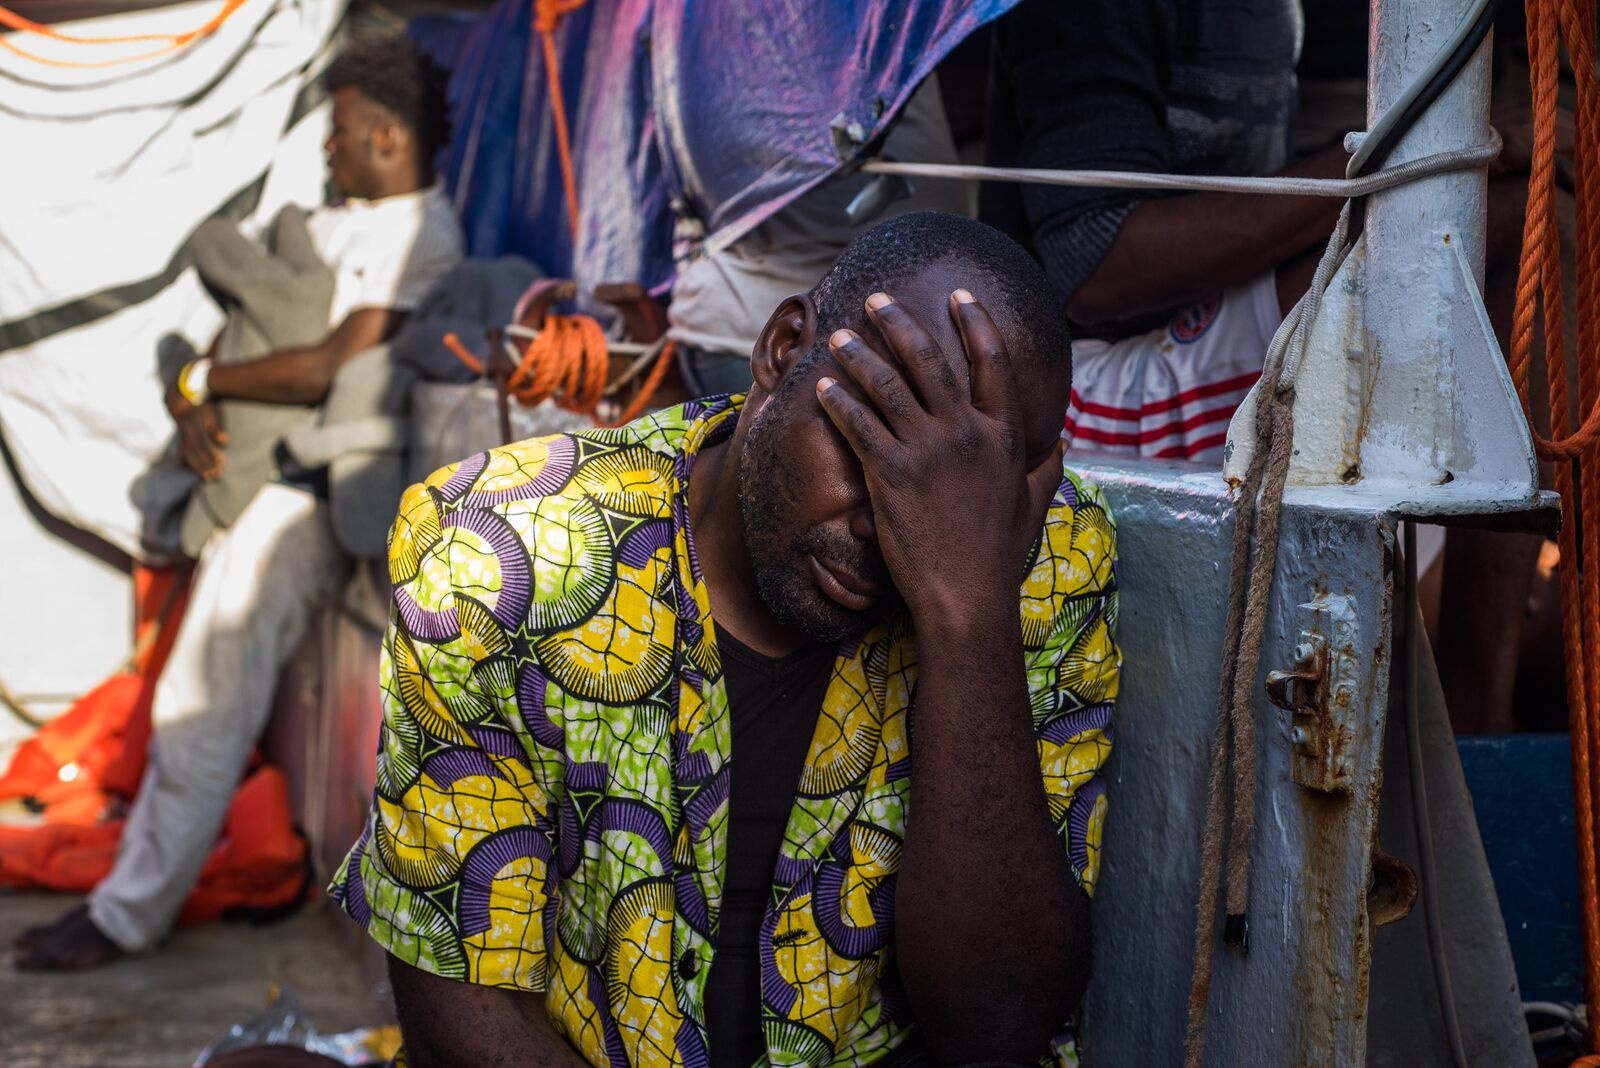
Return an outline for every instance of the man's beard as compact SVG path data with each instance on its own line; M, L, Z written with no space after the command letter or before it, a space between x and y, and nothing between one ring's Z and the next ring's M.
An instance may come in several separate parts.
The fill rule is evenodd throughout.
M751 423L739 461L740 500L746 547L764 604L784 624L799 630L814 642L835 644L860 635L889 613L897 600L883 563L860 540L839 529L817 528L796 532L791 530L792 501L802 496L810 477L779 450L781 437L772 421L784 408L775 401ZM806 558L813 557L871 581L885 590L884 597L865 611L853 611L831 600L819 590Z

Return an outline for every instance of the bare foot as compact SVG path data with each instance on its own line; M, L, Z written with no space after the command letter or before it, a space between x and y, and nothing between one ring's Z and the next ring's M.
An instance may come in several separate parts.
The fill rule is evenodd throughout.
M78 906L50 925L32 928L24 932L15 941L15 967L21 971L67 971L98 967L126 956L125 952L100 931L90 919L87 906Z

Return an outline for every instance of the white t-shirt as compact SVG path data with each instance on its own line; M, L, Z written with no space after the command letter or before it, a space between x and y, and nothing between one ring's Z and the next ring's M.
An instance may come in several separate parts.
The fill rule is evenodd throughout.
M373 200L350 199L337 206L320 208L309 216L308 230L317 253L335 273L335 287L330 309L330 329L338 327L351 312L371 307L405 312L414 308L432 285L463 259L464 239L453 209L437 185L419 191Z

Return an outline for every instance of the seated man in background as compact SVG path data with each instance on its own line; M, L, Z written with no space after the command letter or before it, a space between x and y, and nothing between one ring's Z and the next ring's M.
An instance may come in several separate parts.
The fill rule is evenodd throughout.
M1088 979L1088 897L1097 876L1118 665L1113 526L1099 492L1063 467L1060 428L1070 381L1068 330L1046 277L1018 245L963 216L917 212L880 224L852 243L813 290L778 303L753 351L750 394L691 402L624 427L528 440L448 466L406 493L390 542L395 605L382 663L384 717L372 818L332 893L386 950L410 1068L496 1064L793 1063L1033 1062L1060 1041Z
M88 967L155 946L165 936L202 868L253 747L267 722L279 671L304 637L317 611L342 589L349 563L334 537L321 472L298 471L262 486L232 524L211 534L200 556L188 608L155 693L149 767L128 818L116 865L79 909L18 939L17 967L50 970ZM186 463L207 480L221 474L223 433L214 402L220 397L287 405L316 405L327 396L336 371L354 356L390 338L430 286L462 259L462 235L448 203L434 183L432 161L447 129L441 77L402 35L358 41L330 65L322 79L333 100L332 132L325 147L332 181L347 199L312 213L306 225L314 251L334 274L327 335L320 343L225 366L204 358L185 367L168 398Z

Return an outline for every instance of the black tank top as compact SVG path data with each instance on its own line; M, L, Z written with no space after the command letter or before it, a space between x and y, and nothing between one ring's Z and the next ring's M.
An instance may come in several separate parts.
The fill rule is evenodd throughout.
M777 857L836 654L832 646L809 645L779 659L758 654L722 631L717 636L730 712L732 740L728 840L723 898L715 959L706 983L705 1008L710 1060L713 1068L747 1068L766 1053L760 1015L760 965L758 947L761 922L770 897Z

